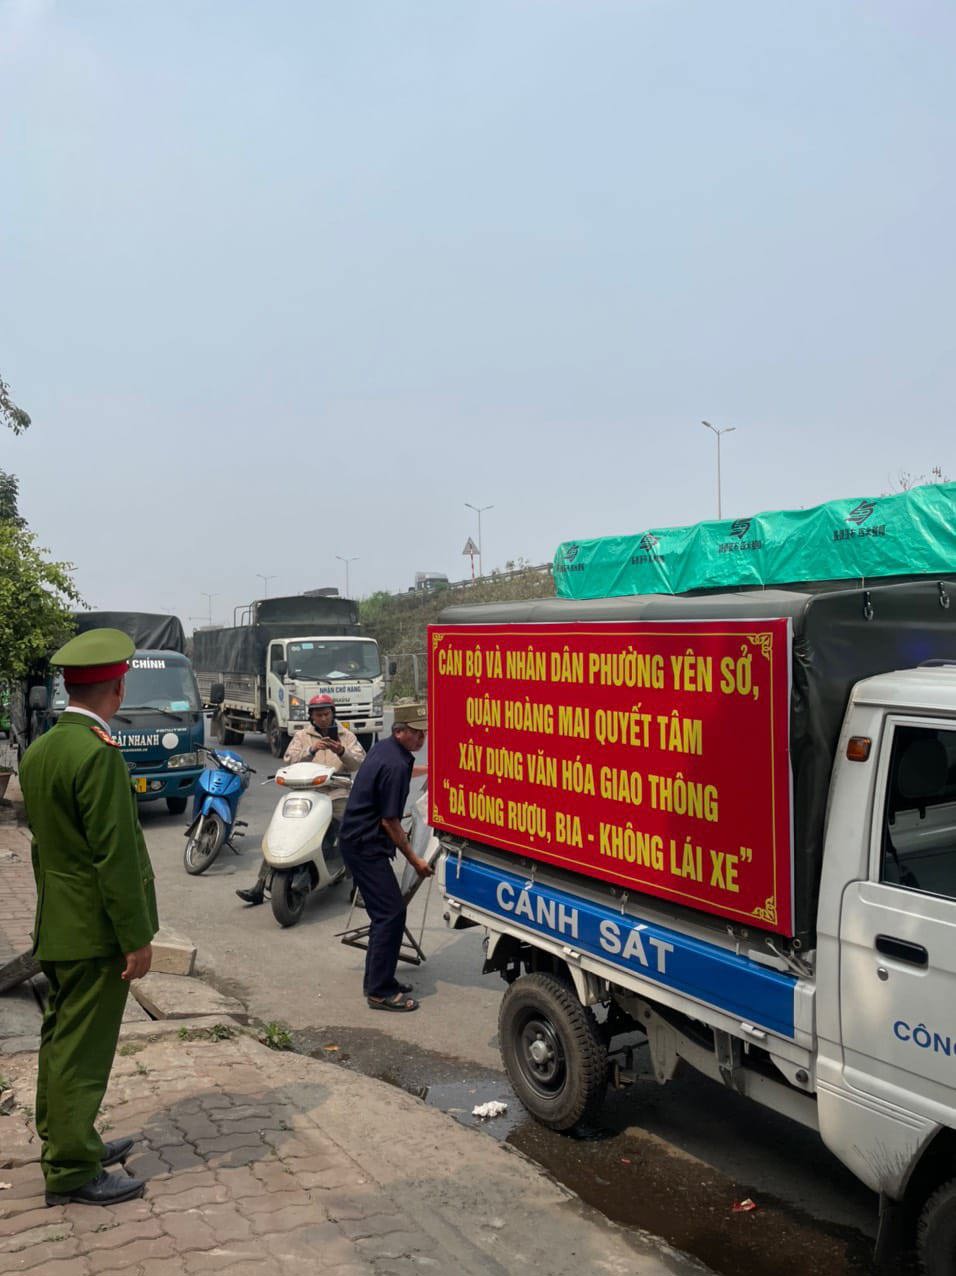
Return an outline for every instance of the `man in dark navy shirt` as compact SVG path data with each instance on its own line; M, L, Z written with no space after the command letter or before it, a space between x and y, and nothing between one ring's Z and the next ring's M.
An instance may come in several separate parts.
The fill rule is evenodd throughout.
M362 897L370 922L363 989L370 1008L401 1012L415 1011L419 1004L395 977L405 927L406 907L391 862L398 848L421 877L431 876L433 871L413 850L401 823L407 801L416 753L424 743L427 721L425 706L419 704L395 704L392 735L374 745L354 780L339 834L339 848Z

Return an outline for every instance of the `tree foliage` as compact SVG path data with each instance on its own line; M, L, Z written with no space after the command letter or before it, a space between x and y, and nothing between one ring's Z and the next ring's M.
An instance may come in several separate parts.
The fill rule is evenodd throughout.
M0 682L12 683L25 675L33 664L49 655L51 651L69 637L74 627L70 606L79 602L79 596L71 577L69 564L49 561L36 542L36 537L17 521L0 521Z
M0 469L0 523L12 523L20 527L25 526L25 520L20 516L18 506L18 480L13 476Z
M0 378L0 424L9 428L16 434L21 434L31 425L31 419L29 414L15 404L11 398L9 388L1 376Z
M453 605L512 601L554 596L552 573L520 564L515 574L486 576L464 587L449 587L433 591L412 591L396 595L378 592L360 602L360 620L367 633L378 641L383 658L395 660L397 668L389 689L392 698L424 691L424 659L427 625L436 623L442 610Z
M73 633L74 624L70 608L81 600L71 577L69 564L49 561L20 514L18 506L18 479L0 469L0 684L12 684L27 674L32 666L47 656ZM19 436L30 426L31 418L11 400L7 384L0 377L0 424Z
M905 470L900 470L896 477L889 480L890 484L889 490L883 494L887 495L907 491L919 486L946 483L950 481L950 476L944 472L941 466L932 466L928 475L924 473L918 474Z

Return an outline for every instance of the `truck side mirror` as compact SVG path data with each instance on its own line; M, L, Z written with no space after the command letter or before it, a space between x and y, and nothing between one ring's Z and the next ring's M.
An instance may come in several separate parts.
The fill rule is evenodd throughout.
M223 703L225 698L225 690L223 682L216 682L211 685L209 697L211 705L219 705Z
M278 678L283 679L288 675L288 661L284 659L277 662L275 666L275 671Z
M393 678L397 675L398 669L398 662L395 660L389 660L387 667L388 677Z
M31 710L46 711L48 707L49 701L48 691L46 687L42 686L34 686L29 693L28 703Z

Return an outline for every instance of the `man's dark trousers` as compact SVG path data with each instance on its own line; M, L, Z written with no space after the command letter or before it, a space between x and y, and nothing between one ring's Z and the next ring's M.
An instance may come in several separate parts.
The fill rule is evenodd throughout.
M406 908L391 861L380 849L365 853L360 849L340 846L341 853L361 894L370 922L363 988L365 996L379 999L393 996L400 991L395 975L405 929Z

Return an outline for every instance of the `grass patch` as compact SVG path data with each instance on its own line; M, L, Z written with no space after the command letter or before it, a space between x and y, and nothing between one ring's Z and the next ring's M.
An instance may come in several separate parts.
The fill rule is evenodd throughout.
M293 1046L291 1034L285 1027L276 1022L271 1022L265 1026L264 1032L259 1037L260 1042L272 1049L280 1051L292 1050Z
M230 1040L238 1035L236 1029L224 1024L218 1023L206 1028L179 1028L178 1037L180 1041L217 1041Z

